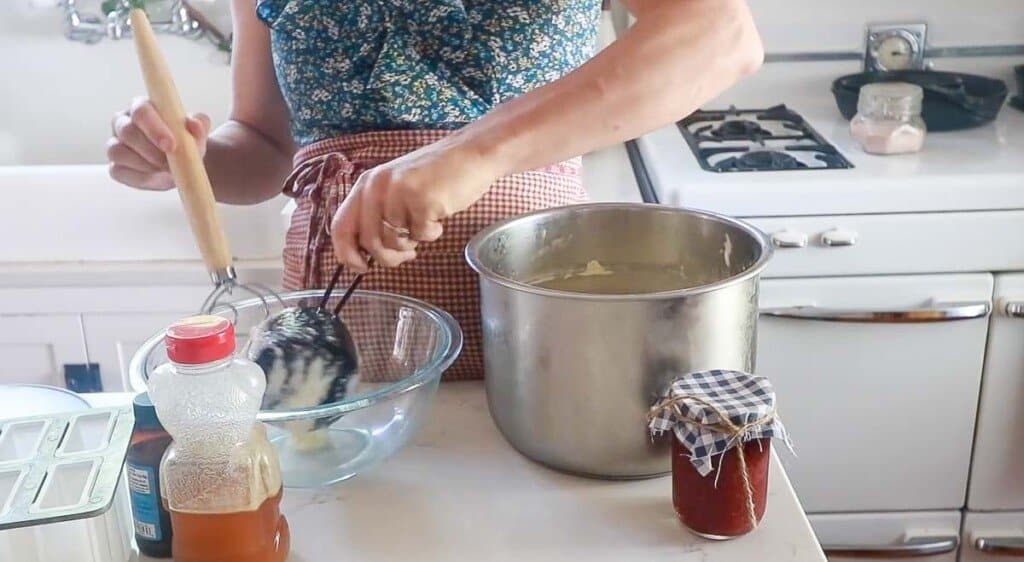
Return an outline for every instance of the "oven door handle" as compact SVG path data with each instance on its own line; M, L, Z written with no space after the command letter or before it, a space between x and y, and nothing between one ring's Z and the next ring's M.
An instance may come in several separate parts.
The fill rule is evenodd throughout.
M827 557L846 557L876 559L905 558L912 558L930 556L954 552L959 544L959 537L955 536L929 537L912 538L898 544L888 545L822 545L823 550Z
M986 538L982 537L976 539L974 545L977 550L983 552L994 555L1019 557L1024 555L1024 538Z
M760 315L769 317L839 322L868 323L929 323L976 319L988 316L992 308L990 302L973 302L938 303L923 307L896 308L879 310L848 308L832 308L813 306L800 306L760 309Z

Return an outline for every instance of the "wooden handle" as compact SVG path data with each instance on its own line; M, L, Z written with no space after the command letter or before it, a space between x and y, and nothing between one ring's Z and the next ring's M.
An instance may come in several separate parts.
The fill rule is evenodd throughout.
M150 100L175 137L175 150L168 155L169 166L193 233L207 267L212 273L231 268L232 258L228 243L217 214L212 187L194 138L186 128L187 116L166 62L159 49L156 38L145 12L139 9L132 9L130 15L136 51Z

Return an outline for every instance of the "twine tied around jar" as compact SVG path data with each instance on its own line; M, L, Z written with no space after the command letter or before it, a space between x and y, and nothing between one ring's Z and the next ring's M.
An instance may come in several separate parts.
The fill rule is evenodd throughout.
M680 395L663 398L653 407L648 415L648 424L664 414L665 410L671 409L677 422L696 426L729 436L729 441L737 443L736 448L745 497L747 515L752 529L756 529L759 523L757 518L752 486L748 471L742 439L750 430L769 425L776 421L776 415L774 409L767 415L742 425L737 425L732 422L729 417L711 402L694 395ZM696 402L710 409L722 420L717 423L700 422L687 417L681 411L680 404L688 400Z
M769 379L740 371L722 370L709 370L682 374L675 379L651 408L647 417L648 428L654 436L666 431L673 431L677 439L690 453L690 462L700 476L707 477L713 470L712 458L721 454L720 469L725 453L734 446L738 447L737 454L747 514L752 530L758 527L753 487L743 444L747 441L764 438L781 438L792 451L792 446L784 426L776 414L775 393Z

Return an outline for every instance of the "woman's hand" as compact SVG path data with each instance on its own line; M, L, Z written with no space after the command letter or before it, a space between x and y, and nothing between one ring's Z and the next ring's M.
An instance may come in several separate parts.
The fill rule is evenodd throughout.
M339 261L355 271L363 272L368 268L363 253L368 253L379 263L388 267L394 267L415 258L417 243L436 241L443 233L442 221L476 202L501 174L490 159L456 139L457 134L366 171L358 179L334 217L331 229L335 254Z
M116 114L112 120L112 136L107 143L110 177L128 186L149 190L167 190L175 187L169 171L166 154L175 149L175 139L170 130L147 98L136 98L128 111ZM210 127L210 118L203 114L194 114L188 119L187 129L196 138L200 154L206 154L206 141Z

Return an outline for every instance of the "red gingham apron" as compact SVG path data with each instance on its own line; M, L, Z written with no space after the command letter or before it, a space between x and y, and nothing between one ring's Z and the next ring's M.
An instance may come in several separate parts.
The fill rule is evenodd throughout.
M545 168L504 177L495 182L478 202L444 222L444 234L438 241L418 246L418 258L395 269L377 268L364 278L360 288L399 293L431 303L449 312L459 323L464 333L464 348L460 357L444 377L449 380L482 378L481 327L477 276L464 261L464 248L474 234L498 220L539 209L584 202L588 198L581 185L581 164L578 158ZM361 172L441 139L451 132L432 130L370 132L344 136L319 142L301 149L294 159L295 169L284 185L284 194L295 198L297 207L292 217L284 249L284 287L289 290L325 287L337 265L329 232L331 219ZM342 278L341 287L352 281L347 271Z

